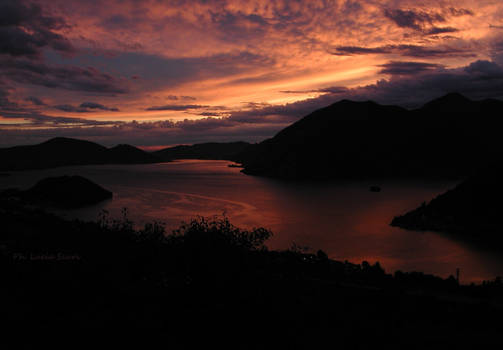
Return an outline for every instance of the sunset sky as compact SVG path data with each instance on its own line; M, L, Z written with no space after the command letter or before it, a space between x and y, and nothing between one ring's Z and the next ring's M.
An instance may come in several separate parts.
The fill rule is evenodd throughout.
M108 146L125 143L141 146L159 146L210 141L263 140L313 110L346 98L415 107L427 100L455 90L475 99L491 97L503 98L503 0L360 0L227 0L156 0L52 0L42 1L0 0L0 147L41 142L56 136L74 137L95 141Z

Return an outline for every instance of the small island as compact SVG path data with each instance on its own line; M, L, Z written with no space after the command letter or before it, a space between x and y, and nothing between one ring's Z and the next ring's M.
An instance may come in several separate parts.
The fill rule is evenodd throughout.
M9 189L0 193L0 197L14 199L35 205L50 206L57 208L68 209L73 209L93 205L113 197L113 193L107 190L87 179L80 176L62 176L60 177L51 177L42 180L29 189L25 191L17 189Z

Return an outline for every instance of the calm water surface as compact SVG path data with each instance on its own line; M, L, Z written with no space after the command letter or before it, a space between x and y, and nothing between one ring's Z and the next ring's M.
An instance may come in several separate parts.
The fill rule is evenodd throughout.
M480 250L447 235L430 232L414 232L388 226L393 217L406 212L453 186L452 182L427 183L416 181L388 182L339 182L331 184L309 184L289 183L241 174L239 168L230 168L227 161L198 161L188 160L169 163L142 165L114 165L69 167L38 171L16 172L9 177L0 178L0 188L13 187L28 188L41 178L60 175L82 175L114 192L114 199L93 207L60 213L70 218L78 217L87 220L95 220L102 209L108 210L112 216L118 216L122 208L127 207L133 220L139 224L155 220L164 222L169 229L176 228L181 222L197 215L205 216L226 214L235 225L247 228L261 226L271 229L274 233L267 246L273 249L289 248L294 244L309 247L313 250L323 249L331 258L359 263L364 260L371 262L379 261L388 272L398 270L409 271L414 270L446 277L455 273L456 268L461 268L461 282L466 283L503 275L503 257L495 252ZM369 192L369 186L376 184L382 186L382 193Z

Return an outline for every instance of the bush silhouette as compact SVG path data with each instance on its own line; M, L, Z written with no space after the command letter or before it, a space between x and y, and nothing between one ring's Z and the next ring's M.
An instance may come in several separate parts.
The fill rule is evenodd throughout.
M169 236L167 237L167 241L173 243L177 241L194 248L199 248L211 250L234 249L238 248L249 251L267 250L264 242L272 236L272 232L264 228L255 228L251 230L243 230L231 224L228 218L224 216L222 217L216 216L209 218L200 216L184 223Z

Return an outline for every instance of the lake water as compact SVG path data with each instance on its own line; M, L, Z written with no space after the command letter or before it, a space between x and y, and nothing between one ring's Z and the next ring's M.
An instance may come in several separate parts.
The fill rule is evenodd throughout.
M106 209L114 216L118 216L122 208L127 207L131 218L138 224L156 220L164 222L169 230L178 227L181 222L195 216L227 215L233 224L245 228L262 226L272 230L275 234L268 242L268 246L273 249L289 248L293 244L310 247L313 252L322 248L331 258L359 263L366 260L372 263L378 260L388 273L397 270L431 273L444 277L455 274L456 268L461 269L460 282L466 283L503 275L503 258L500 254L475 248L448 235L430 232L416 232L390 227L389 223L394 216L405 213L453 186L453 182L422 182L418 181L384 182L352 182L344 181L328 184L300 184L244 175L239 168L227 167L231 162L186 160L169 163L141 165L111 165L68 167L38 171L14 172L11 176L0 178L0 188L14 187L27 188L39 180L49 176L70 175L81 175L114 192L114 199L89 208L62 212L65 217L96 220L100 211ZM383 190L378 193L369 191L370 185L379 185Z

